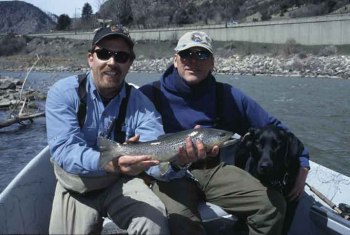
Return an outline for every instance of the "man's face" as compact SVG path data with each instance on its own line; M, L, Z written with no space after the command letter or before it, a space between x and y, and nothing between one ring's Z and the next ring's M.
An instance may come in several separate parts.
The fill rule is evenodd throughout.
M124 80L133 61L130 57L125 61L125 57L127 57L127 52L130 56L130 49L128 45L124 39L120 38L104 38L97 44L95 48L92 52L88 54L88 62L93 74L95 85L101 95L106 98L111 98L115 96L117 91ZM120 57L124 57L124 59L120 59ZM115 51L117 54L115 55Z
M174 65L177 69L180 75L187 83L192 84L197 84L205 79L208 75L214 68L214 60L213 56L210 52L203 48L199 47L195 47L182 51L178 52L175 56L174 61Z

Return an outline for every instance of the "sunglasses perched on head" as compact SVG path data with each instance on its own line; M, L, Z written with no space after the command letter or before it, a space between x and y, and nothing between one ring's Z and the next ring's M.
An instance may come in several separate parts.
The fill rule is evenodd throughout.
M202 60L207 60L211 55L211 53L209 51L205 50L193 51L189 50L186 50L178 52L179 56L183 59L189 59Z
M109 60L113 55L114 60L118 63L126 63L131 57L131 55L129 53L122 51L117 52L111 51L107 49L103 48L99 48L91 51L91 53L96 53L98 59L103 60Z

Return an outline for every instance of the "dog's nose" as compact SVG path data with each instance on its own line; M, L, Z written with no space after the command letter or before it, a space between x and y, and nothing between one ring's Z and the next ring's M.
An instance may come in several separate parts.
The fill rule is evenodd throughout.
M271 164L267 161L263 162L260 164L260 167L261 171L266 172L270 170L271 166Z
M268 168L270 164L269 164L266 162L265 162L261 164L261 168Z

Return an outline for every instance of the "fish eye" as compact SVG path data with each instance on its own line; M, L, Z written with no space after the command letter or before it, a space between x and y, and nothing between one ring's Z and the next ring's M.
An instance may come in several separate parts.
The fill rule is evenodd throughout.
M226 136L225 132L222 132L218 134L220 135L218 136L222 137Z

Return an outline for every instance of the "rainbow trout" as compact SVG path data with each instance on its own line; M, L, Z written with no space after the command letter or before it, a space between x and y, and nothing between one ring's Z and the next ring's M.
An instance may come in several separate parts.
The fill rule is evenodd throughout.
M97 139L99 150L101 154L100 159L100 166L102 167L110 161L123 155L150 155L152 158L161 162L171 162L176 160L178 153L180 147L185 146L185 137L191 137L193 142L201 140L207 149L211 149L214 145L218 145L220 147L227 146L236 143L239 139L238 135L232 132L211 128L197 128L161 136L156 140L146 142L142 142L126 144L120 144L111 140L101 137Z

